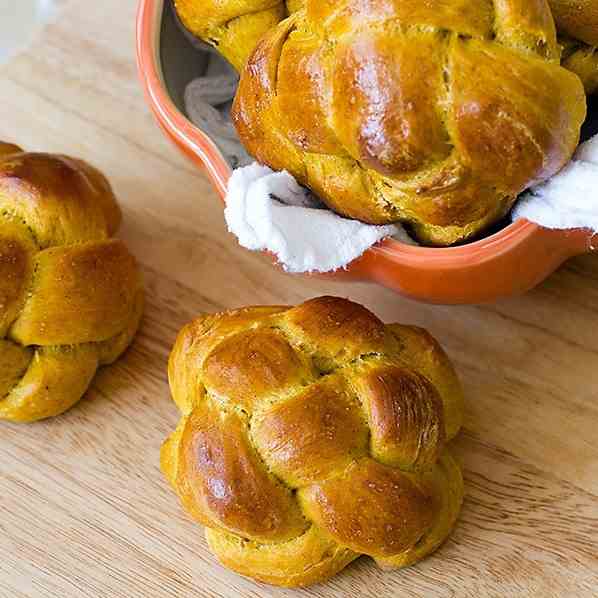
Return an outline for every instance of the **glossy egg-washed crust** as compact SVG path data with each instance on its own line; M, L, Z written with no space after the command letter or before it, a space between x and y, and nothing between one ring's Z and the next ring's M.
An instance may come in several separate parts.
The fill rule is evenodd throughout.
M294 308L254 307L202 317L185 327L178 337L170 359L169 376L173 397L183 415L178 428L162 447L161 466L190 516L205 526L208 543L221 562L240 574L280 586L306 586L331 577L360 555L369 555L385 568L407 567L432 552L447 538L458 516L463 496L462 472L445 446L460 430L463 410L462 388L449 360L437 342L423 329L400 325L385 325L362 306L343 299L323 296Z
M29 422L60 414L77 402L85 393L99 366L114 362L130 343L140 321L143 302L143 293L137 264L122 242L110 239L120 224L121 214L109 184L98 171L81 161L63 156L24 152L16 146L0 142L0 418L18 422Z
M265 34L243 70L233 112L239 136L251 154L276 170L287 169L338 213L370 223L410 222L419 241L433 245L447 245L469 239L504 216L522 190L557 173L574 153L586 112L585 94L579 78L560 66L560 48L547 0L444 0L433 3L415 0L308 0L305 7Z

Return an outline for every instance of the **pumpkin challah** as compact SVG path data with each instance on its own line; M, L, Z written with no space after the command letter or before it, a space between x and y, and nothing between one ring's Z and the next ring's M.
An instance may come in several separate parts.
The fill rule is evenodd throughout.
M202 317L183 328L170 357L169 376L173 397L183 415L178 428L162 447L161 466L190 515L206 527L208 544L223 564L243 575L279 586L304 586L328 579L361 555L369 555L385 568L409 566L435 550L448 537L460 510L463 492L461 472L445 444L458 433L462 420L463 400L460 384L445 353L428 333L416 327L384 324L363 307L343 299L328 297L311 300L295 308L257 307Z
M199 38L214 46L240 71L262 35L278 24L282 19L305 6L306 0L254 0L175 0L175 6L180 19L189 31ZM587 93L594 93L598 91L598 0L548 0L560 31L565 36L561 41L564 47L563 66L579 75L585 85Z
M585 94L579 78L560 66L560 48L547 0L446 0L434 2L383 0L307 0L306 9L297 12L264 35L244 68L232 113L242 142L259 161L277 170L288 170L333 209L346 216L372 223L409 222L420 242L435 245L448 245L470 238L502 218L522 191L554 174L566 164L576 148L586 112Z
M121 215L114 196L106 180L98 171L81 161L63 156L24 152L16 146L0 143L0 419L22 422L32 421L60 414L76 403L86 391L99 366L115 361L130 343L140 321L143 299L140 275L135 261L122 242L109 239L119 225Z

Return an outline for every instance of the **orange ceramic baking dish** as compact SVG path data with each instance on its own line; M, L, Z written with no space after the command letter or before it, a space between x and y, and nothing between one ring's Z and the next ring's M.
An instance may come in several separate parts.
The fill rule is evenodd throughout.
M518 221L483 239L463 246L447 248L428 248L407 245L391 239L382 242L369 250L346 269L327 275L335 279L377 282L399 293L424 302L447 304L470 304L495 301L500 298L523 293L535 287L568 259L594 249L592 233L586 230L555 231L546 229L526 221ZM160 125L169 138L195 163L206 170L223 200L231 168L214 142L184 116L182 96L185 84L200 73L203 66L201 56L176 24L169 0L140 0L137 27L137 47L139 71L148 102ZM593 99L590 108L591 117L586 124L584 137L598 132L598 103Z

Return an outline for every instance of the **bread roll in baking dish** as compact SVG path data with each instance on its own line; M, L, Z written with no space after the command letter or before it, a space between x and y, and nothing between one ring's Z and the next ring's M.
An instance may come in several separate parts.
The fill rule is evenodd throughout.
M299 8L304 0L243 0L174 0L175 9L183 25L193 34L216 47L239 71L263 34L277 24L291 12Z
M448 245L471 238L502 218L522 191L556 173L572 158L587 109L581 80L560 66L560 49L552 16L546 0L445 0L432 3L413 0L307 0L306 9L297 12L264 35L244 69L232 114L242 141L252 156L276 170L288 170L338 213L370 223L409 222L420 242L432 245Z
M293 12L305 7L306 0L287 0L286 4L281 0L260 1L256 0L219 0L218 2L202 0L176 0L175 5L182 21L193 34L218 48L223 55L240 71L262 35L284 18ZM584 83L587 93L595 93L598 89L598 0L549 0L562 37L561 42L564 48L563 65L578 74Z

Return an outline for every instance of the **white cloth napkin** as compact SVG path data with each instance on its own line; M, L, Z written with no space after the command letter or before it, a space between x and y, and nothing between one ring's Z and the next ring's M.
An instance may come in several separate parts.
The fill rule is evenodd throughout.
M589 228L598 233L598 135L580 145L571 162L558 174L543 184L533 188L518 201L513 210L513 220L525 218L547 228L558 229Z
M230 180L226 200L225 217L229 229L237 238L242 246L252 250L265 250L276 255L284 269L292 273L333 271L345 267L378 241L390 236L397 236L407 243L412 242L401 226L375 226L344 218L327 209L304 188L287 172L274 172L270 168L255 163L235 170Z
M208 61L205 75L190 82L186 87L184 97L185 109L190 120L211 138L217 145L233 168L249 164L252 160L245 150L240 142L233 124L230 118L230 111L238 83L239 78L233 67L207 45L200 42L196 42L197 47L205 52Z

